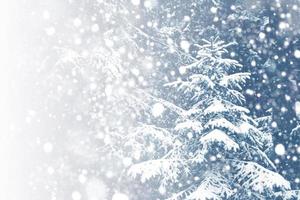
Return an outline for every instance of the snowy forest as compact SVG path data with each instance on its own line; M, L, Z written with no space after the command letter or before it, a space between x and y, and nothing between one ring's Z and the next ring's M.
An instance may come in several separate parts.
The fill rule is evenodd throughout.
M7 127L2 130L0 154L5 166L0 174L0 199L51 200L245 200L300 199L300 21L300 1L296 0L47 0L23 0L15 2L8 27L11 32L3 41L15 46L4 50L10 52L5 64L15 66L2 72L2 81L11 97L8 106L3 106L8 115L0 115Z

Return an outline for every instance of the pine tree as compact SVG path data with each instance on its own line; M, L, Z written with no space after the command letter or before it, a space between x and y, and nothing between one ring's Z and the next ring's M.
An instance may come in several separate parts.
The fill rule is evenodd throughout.
M109 177L109 181L105 182L106 186L116 184L121 167L120 160L116 161L114 155L119 154L118 142L127 132L138 111L142 110L140 98L134 90L137 77L132 71L137 68L141 59L145 57L138 51L138 47L133 40L133 32L125 19L131 17L127 8L120 6L123 1L115 0L93 2L93 8L87 8L90 4L82 5L82 18L92 18L95 24L101 24L101 28L91 29L95 34L90 35L86 45L74 46L63 43L55 48L54 57L46 58L42 70L46 71L43 83L44 91L49 91L45 107L49 112L61 117L56 119L58 127L66 133L64 143L67 150L62 152L52 164L58 166L62 164L73 165L72 170L66 168L57 173L66 179L64 185L70 185L73 179L69 177L76 177L81 169L86 168L90 176L95 176L103 178ZM84 14L84 10L94 9L97 17L92 17L90 12ZM66 188L62 186L58 188L58 193L64 194ZM54 136L57 141L63 135L59 134ZM56 60L53 67L52 60ZM65 161L65 157L72 158Z
M228 53L226 49L233 43L228 44L213 38L211 41L203 40L204 45L197 45L198 50L193 63L180 67L179 71L183 76L178 80L165 84L165 87L174 88L178 94L176 98L182 98L187 102L185 106L152 97L157 102L178 115L174 127L159 127L155 125L143 124L133 129L127 137L125 144L131 151L135 163L128 170L128 174L134 177L139 177L142 182L150 181L154 179L159 180L159 193L170 200L181 199L263 199L275 197L278 191L284 191L290 188L289 182L276 172L275 166L267 156L265 152L272 144L271 132L259 130L258 123L249 115L250 111L244 107L245 99L241 92L242 88L251 73L241 72L235 72L243 67L236 60L225 58Z

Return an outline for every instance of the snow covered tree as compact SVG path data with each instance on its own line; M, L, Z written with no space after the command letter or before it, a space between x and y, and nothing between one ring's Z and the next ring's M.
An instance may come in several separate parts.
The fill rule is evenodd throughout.
M44 60L41 71L45 74L41 82L47 95L45 106L50 117L54 116L57 122L58 129L65 133L60 148L61 154L53 162L53 166L59 166L63 163L69 166L73 166L72 170L66 168L59 172L64 179L74 181L74 177L82 176L86 179L93 176L99 178L108 186L115 184L123 167L122 160L115 160L115 154L119 155L118 143L123 135L127 134L129 128L140 110L143 103L135 90L139 84L144 84L142 74L137 66L142 61L146 61L133 39L134 37L126 18L132 16L125 7L121 6L122 1L93 1L93 7L86 3L77 2L84 10L95 11L92 17L90 12L83 12L74 19L70 20L74 28L86 19L91 19L90 23L81 24L79 29L84 31L88 38L83 34L79 35L73 30L74 36L69 34L68 38L77 38L74 44L67 44L63 43L55 46L53 53ZM60 185L70 185L72 182L59 183L59 193L66 193L66 188ZM58 141L62 134L58 134L52 137ZM88 179L83 187L89 188ZM65 157L71 158L66 162ZM80 46L76 42L82 42ZM115 185L114 189L119 188Z
M188 102L183 105L152 97L162 107L168 108L171 113L176 113L177 118L174 127L159 127L154 124L142 124L132 130L126 138L125 145L128 149L129 155L132 155L134 164L129 167L128 174L134 177L139 177L142 182L150 181L154 179L158 180L160 185L158 191L163 197L172 200L187 199L263 199L275 197L278 192L290 189L289 182L276 172L275 166L267 156L265 152L272 144L271 132L260 130L258 124L264 120L257 122L249 115L250 111L244 107L245 99L241 92L242 88L251 73L237 71L243 67L235 60L226 58L228 48L232 43L227 44L217 39L203 40L203 44L197 46L197 53L192 63L180 67L179 71L182 77L175 81L166 83L164 87L174 88L177 94L176 98Z

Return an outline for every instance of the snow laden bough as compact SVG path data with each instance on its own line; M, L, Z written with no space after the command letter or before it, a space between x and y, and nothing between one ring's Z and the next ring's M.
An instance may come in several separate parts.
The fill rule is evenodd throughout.
M174 82L166 83L164 87L173 88L177 98L189 96L189 107L181 108L180 104L152 97L154 100L161 103L172 112L177 113L177 119L173 127L164 128L140 123L140 127L136 128L127 136L126 147L131 146L132 155L138 155L128 170L128 174L134 178L138 178L143 182L158 180L160 184L158 190L163 199L178 200L182 199L193 200L218 199L272 199L289 193L290 185L276 170L275 166L267 156L266 151L272 144L272 137L270 131L262 126L267 126L260 120L255 120L249 116L249 110L244 107L245 99L241 92L243 84L250 78L250 73L233 73L242 67L236 60L223 58L229 52L225 49L233 43L226 44L222 41L214 39L210 41L203 40L204 45L197 45L198 51L194 62L182 67L181 73L182 77Z

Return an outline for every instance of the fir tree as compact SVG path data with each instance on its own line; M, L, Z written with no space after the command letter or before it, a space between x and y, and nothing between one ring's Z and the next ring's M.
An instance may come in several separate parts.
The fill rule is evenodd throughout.
M179 71L183 76L178 80L165 84L165 87L174 88L178 93L177 97L189 102L183 106L179 106L168 101L152 98L177 114L177 119L174 127L168 128L143 124L131 132L127 137L125 145L130 148L135 156L134 163L127 172L132 176L140 178L143 183L152 179L158 179L160 184L159 191L163 196L173 200L178 199L261 199L276 197L276 192L288 190L291 186L282 176L277 173L274 165L265 152L272 144L271 132L258 129L258 123L249 114L249 110L244 107L245 99L241 92L242 88L251 73L237 72L242 66L235 60L224 57L228 54L226 48L231 45L215 39L208 41L204 40L204 45L197 45L198 49L195 61L188 65L180 67Z

